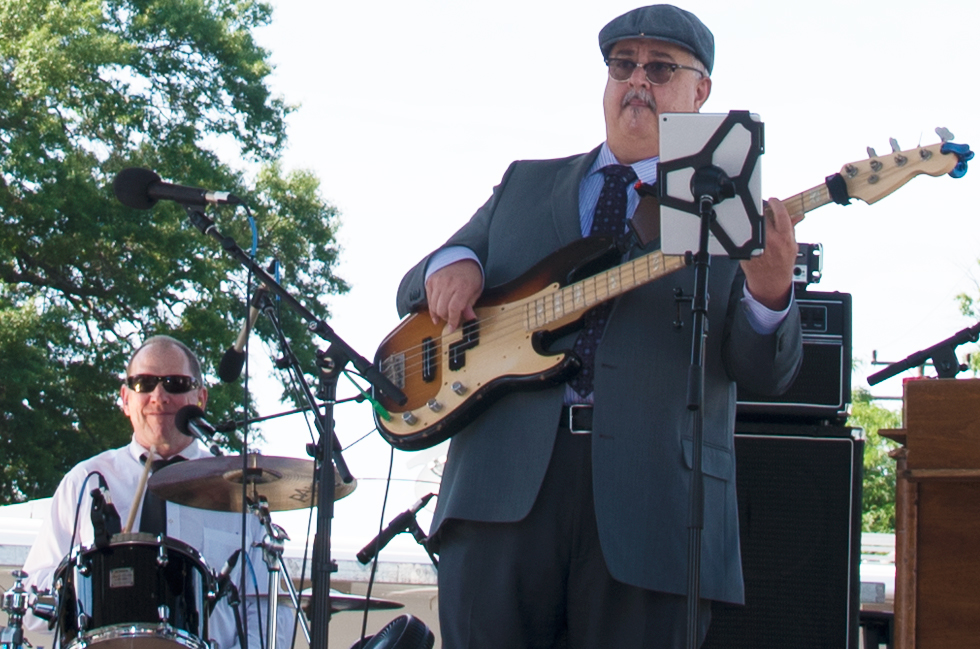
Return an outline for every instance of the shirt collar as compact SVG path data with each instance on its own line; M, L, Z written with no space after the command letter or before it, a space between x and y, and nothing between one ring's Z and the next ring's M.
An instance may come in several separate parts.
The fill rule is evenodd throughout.
M197 440L193 440L191 444L178 454L182 456L187 460L198 459L204 457L210 457L210 453ZM140 458L143 455L148 455L148 450L137 442L134 435L128 446L129 453L138 464L142 465Z
M631 165L639 180L646 184L652 184L656 182L657 174L657 167L659 160L659 155L636 162ZM599 153L595 161L589 170L588 175L599 173L602 168L610 165L621 164L610 150L607 142L603 142L600 148Z

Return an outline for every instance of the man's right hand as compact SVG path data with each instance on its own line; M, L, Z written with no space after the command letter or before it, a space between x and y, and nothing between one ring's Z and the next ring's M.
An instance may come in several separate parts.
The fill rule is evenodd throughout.
M482 291L483 283L482 270L477 262L470 259L465 259L448 265L431 274L425 284L429 311L435 325L444 320L448 325L450 331L454 331L461 322L477 318L473 308Z

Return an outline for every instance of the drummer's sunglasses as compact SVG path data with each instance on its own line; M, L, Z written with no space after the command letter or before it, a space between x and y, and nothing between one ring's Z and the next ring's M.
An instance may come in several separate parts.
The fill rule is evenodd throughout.
M172 394L179 394L186 393L200 386L199 382L193 377L182 375L174 375L160 376L145 374L130 376L126 378L126 383L128 387L138 393L148 393L153 391L158 384L162 382L165 391Z

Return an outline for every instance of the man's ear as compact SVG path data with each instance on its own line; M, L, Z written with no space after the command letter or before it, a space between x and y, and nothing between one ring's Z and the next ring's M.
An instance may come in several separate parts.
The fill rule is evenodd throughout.
M129 417L128 406L128 391L124 385L120 389L120 400L121 398L120 406L125 415Z
M695 107L695 111L699 112L701 107L707 100L710 95L712 84L712 79L706 76L701 78L696 88Z

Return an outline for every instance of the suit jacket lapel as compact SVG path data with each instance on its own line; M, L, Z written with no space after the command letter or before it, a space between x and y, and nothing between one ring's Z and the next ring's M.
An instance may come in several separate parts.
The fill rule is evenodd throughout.
M555 225L562 247L582 237L579 210L579 189L581 181L598 155L600 147L596 147L592 152L569 159L568 163L556 174L552 195L553 214L555 221Z

